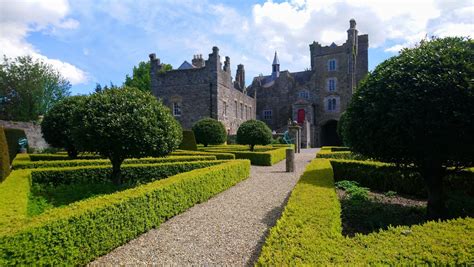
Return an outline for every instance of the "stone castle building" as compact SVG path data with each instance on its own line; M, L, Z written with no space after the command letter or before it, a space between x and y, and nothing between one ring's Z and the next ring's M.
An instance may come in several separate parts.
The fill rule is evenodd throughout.
M236 134L238 128L243 121L256 118L256 102L254 94L251 96L246 93L245 84L245 73L244 66L240 64L237 68L235 81L232 81L230 62L230 58L226 56L223 67L220 58L218 47L213 47L212 51L207 60L203 60L202 55L195 55L191 63L185 61L178 69L164 72L160 71L162 66L155 54L150 54L150 63L151 88L154 95L158 98L162 99L163 103L169 107L175 117L181 124L184 129L191 129L194 123L203 118L208 117L216 119L222 122L225 126L229 134Z
M296 121L302 126L302 146L316 147L327 145L341 145L336 132L337 124L342 112L346 110L347 106L358 83L368 72L368 35L358 35L355 19L351 19L346 42L339 46L333 43L329 46L323 46L315 41L309 45L310 53L311 69L299 72L280 71L280 64L276 51L273 62L271 75L255 77L248 89L249 94L256 94L257 103L256 118L265 122L273 130L280 133L286 131L289 119Z

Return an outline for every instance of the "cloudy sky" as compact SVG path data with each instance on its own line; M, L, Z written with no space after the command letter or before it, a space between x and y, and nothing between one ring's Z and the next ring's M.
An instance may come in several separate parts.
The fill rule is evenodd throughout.
M315 40L327 45L333 42L340 44L345 41L350 18L356 19L359 33L369 35L369 69L373 68L385 59L397 54L401 48L411 46L427 36L474 36L474 0L316 0L270 1L158 0L51 0L36 1L15 0L0 0L0 53L10 57L28 54L46 61L58 69L72 84L73 95L92 92L96 83L105 84L112 82L119 85L123 83L125 77L138 62L148 60L148 53L156 53L160 59L176 68L185 60L190 60L194 54L202 54L206 59L213 46L219 46L221 56L230 56L233 74L238 63L245 64L247 83L260 73L267 74L271 71L271 64L274 51L278 51L282 70L300 71L310 67L308 44Z

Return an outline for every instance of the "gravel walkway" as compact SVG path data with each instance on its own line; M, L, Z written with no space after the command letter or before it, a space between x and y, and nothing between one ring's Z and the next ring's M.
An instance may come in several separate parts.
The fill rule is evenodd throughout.
M212 198L206 202L194 206L187 211L168 220L159 227L148 232L92 262L92 265L147 265L151 264L162 265L222 265L245 266L252 265L257 260L269 229L274 225L279 217L291 191L295 185L306 166L315 156L317 149L303 149L300 154L296 154L296 173L285 173L285 160L271 167L251 166L251 176L244 181Z

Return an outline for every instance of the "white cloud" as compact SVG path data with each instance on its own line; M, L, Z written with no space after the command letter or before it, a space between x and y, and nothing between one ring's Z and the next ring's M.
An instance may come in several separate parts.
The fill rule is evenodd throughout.
M87 73L72 64L56 59L51 59L43 55L31 44L26 39L30 32L47 30L54 31L56 28L61 29L74 29L79 27L79 22L73 19L66 18L69 11L69 6L66 0L59 1L51 0L46 0L42 1L0 1L0 54L10 57L15 57L25 55L30 55L34 58L40 59L56 68L61 74L73 84L79 84L87 81Z

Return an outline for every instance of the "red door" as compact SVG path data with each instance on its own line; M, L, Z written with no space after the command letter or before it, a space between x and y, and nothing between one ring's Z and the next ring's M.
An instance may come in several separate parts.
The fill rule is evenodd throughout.
M298 110L297 121L299 123L304 123L305 119L305 111L304 109L300 109Z

